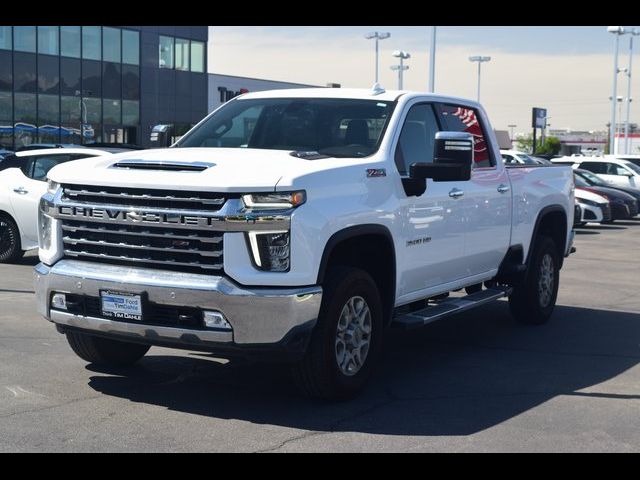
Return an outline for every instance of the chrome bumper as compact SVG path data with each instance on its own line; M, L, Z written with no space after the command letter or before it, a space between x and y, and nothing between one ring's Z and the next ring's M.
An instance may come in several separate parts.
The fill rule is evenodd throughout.
M225 344L229 346L276 344L282 341L288 333L300 326L314 327L319 312L322 295L321 287L287 288L244 288L223 277L125 267L70 260L62 260L51 267L41 263L35 267L34 278L38 312L47 319L57 324L105 334L133 336L140 341L166 342L196 349L204 344ZM149 301L161 305L198 307L203 310L216 310L222 312L233 328L232 332L203 329L185 329L128 322L78 315L50 308L50 300L53 292L99 297L101 289L107 289L135 293L145 292Z

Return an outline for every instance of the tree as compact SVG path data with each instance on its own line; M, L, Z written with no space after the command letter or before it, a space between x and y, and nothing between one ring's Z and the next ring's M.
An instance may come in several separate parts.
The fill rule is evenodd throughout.
M561 149L561 143L559 138L551 136L545 138L544 144L538 140L536 146L536 153L555 155L559 153ZM518 149L527 153L532 153L533 139L531 135L517 139L516 145Z

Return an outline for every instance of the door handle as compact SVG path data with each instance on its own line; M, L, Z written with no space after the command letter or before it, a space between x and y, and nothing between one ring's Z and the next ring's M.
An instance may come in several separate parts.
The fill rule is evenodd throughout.
M497 191L500 193L507 193L510 189L511 188L507 185L505 184L501 184L497 187Z
M22 195L29 193L24 187L20 187L18 188L14 188L13 190L14 192L19 194Z
M449 195L450 197L455 199L460 198L463 196L464 196L464 191L460 190L461 189L453 188L449 193Z

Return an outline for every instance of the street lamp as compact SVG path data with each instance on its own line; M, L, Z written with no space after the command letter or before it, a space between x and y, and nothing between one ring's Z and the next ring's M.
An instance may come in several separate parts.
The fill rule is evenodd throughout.
M368 39L375 39L375 83L378 83L378 74L379 70L378 65L379 40L383 40L388 38L392 35L388 32L379 32L375 31L375 32L366 33L365 38Z
M608 26L607 31L615 35L614 63L613 76L613 86L611 100L612 100L611 107L611 123L609 145L609 153L617 153L617 147L615 143L616 123L616 103L615 99L617 98L617 76L620 71L618 67L618 60L619 38L622 34L623 36L626 32L623 26Z
M399 50L393 52L393 57L399 58L400 62L399 65L393 65L389 68L394 71L398 71L398 89L401 90L403 89L403 72L409 69L409 66L403 64L403 61L411 57L409 53Z
M436 26L432 26L432 33L430 53L429 83L428 91L431 93L435 93L435 65L436 43Z
M611 130L614 132L614 152L612 153L617 153L618 150L617 145L618 142L615 139L615 137L618 133L618 126L616 123ZM618 117L622 118L621 117L622 102L624 101L624 97L622 96L616 96L616 101L618 105ZM609 100L612 101L612 97L609 97ZM620 131L622 131L622 127L621 126ZM610 152L611 154L611 150L610 148Z
M509 128L511 129L511 133L510 138L511 136L511 141L513 141L514 134L514 130L512 130L518 126L515 124L509 124L508 127Z
M477 101L480 102L480 90L481 68L481 64L484 62L488 62L492 59L491 58L490 56L471 56L470 58L469 56L469 61L478 63L478 76L477 97Z
M627 73L627 107L626 111L625 132L624 131L625 139L625 154L629 154L630 152L629 127L631 99L631 82L632 70L633 40L633 36L640 35L640 31L634 28L629 32L630 36L629 49L629 59Z

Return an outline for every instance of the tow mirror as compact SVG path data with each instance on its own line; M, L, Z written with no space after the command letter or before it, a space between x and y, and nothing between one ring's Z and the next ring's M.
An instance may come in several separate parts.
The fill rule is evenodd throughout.
M424 179L431 178L434 182L453 181L468 181L471 177L471 169L473 162L474 147L473 136L465 132L439 132L435 135L433 163L413 163L410 167L410 177L416 179Z

